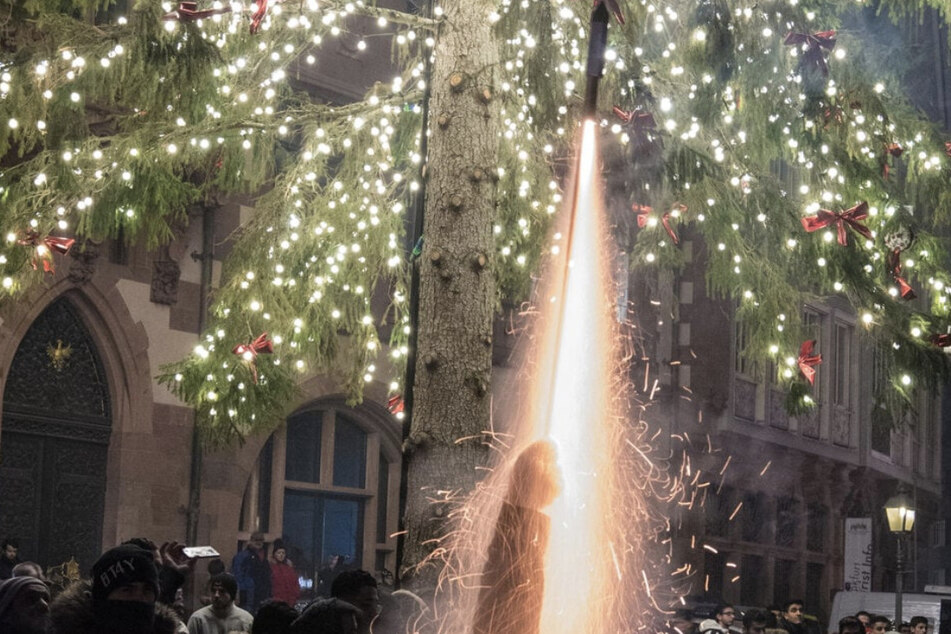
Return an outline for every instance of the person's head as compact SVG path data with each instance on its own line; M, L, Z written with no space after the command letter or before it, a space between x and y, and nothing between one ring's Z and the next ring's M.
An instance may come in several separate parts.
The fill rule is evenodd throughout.
M246 547L254 551L259 551L263 548L265 540L264 533L258 532L252 533Z
M920 616L915 616L910 620L911 634L927 634L928 626L928 621L926 617Z
M275 540L273 547L272 556L275 561L279 563L285 563L287 555L287 548L282 540Z
M886 617L882 615L875 615L870 618L869 631L875 634L883 634L890 629L891 625L890 620Z
M780 606L775 604L773 604L767 607L767 611L771 613L778 620L782 615L782 610Z
M17 540L10 538L4 539L0 548L0 556L10 562L16 562L19 548L19 544Z
M764 634L769 621L769 617L766 612L754 609L746 612L743 617L743 626L744 634Z
M187 610L185 605L183 589L181 587L176 590L172 604L169 606L182 622L187 621Z
M5 634L45 634L49 626L50 614L49 608L50 600L50 592L45 583L33 577L25 576L10 579L0 583L0 630Z
M268 600L261 604L255 615L252 627L251 634L288 634L291 625L299 616L296 610L285 602L273 600Z
M902 622L897 628L900 634L911 634L912 628L909 622Z
M783 606L783 618L788 622L797 624L802 622L802 617L803 601L799 599L792 599L785 602Z
M361 631L369 631L369 625L379 613L380 607L378 584L375 578L365 570L348 570L340 573L334 580L331 587L331 596L342 600L357 608L359 612L358 621Z
M121 543L120 546L136 546L151 553L155 564L160 569L162 565L162 558L159 546L149 539L144 537L134 537Z
M693 615L690 610L681 609L676 611L669 621L670 627L673 631L673 634L692 634L694 628L694 624L692 620Z
M318 600L310 604L304 611L292 624L290 628L290 634L357 634L360 615L360 610L354 606L337 598Z
M859 620L866 629L870 628L871 618L872 615L868 612L863 610L856 613L855 617Z
M220 559L217 558L210 561L208 565L208 571L209 575L214 576L221 573L226 572L226 568L224 562Z
M136 633L149 630L154 620L154 606L159 590L157 569L151 552L132 544L124 544L104 552L93 566L91 596L97 623L104 634Z
M857 617L847 616L839 620L838 627L838 634L865 634L865 626Z
M13 567L12 572L12 577L22 577L27 576L35 578L45 582L46 578L41 567L34 562L28 561L26 562L22 562Z
M730 627L734 622L736 615L734 607L730 604L721 604L716 607L714 614L714 617L716 621L725 627Z
M557 454L553 444L546 440L538 440L529 445L520 453L513 466L507 498L515 506L536 509L542 509L551 504L561 489L560 475L557 463Z
M227 573L221 573L212 577L209 582L211 603L213 610L220 612L226 611L232 606L237 595L237 583L235 577Z

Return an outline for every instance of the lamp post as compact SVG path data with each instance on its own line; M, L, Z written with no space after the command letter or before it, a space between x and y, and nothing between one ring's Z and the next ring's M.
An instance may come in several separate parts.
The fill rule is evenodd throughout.
M885 502L885 512L890 532L896 536L896 597L895 620L894 626L896 630L901 627L902 617L903 563L903 541L907 535L911 533L915 520L915 511L910 500L906 494L903 484L899 483L896 494Z

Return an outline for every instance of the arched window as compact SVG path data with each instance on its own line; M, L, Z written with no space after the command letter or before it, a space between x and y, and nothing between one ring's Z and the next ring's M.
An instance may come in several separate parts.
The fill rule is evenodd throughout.
M288 417L287 424L272 435L263 448L249 482L242 507L240 540L246 540L254 530L266 533L268 544L281 537L288 549L288 555L298 572L305 599L329 593L327 582L334 575L320 574L335 557L346 567L362 568L372 572L392 571L395 564L395 538L390 536L396 531L399 475L399 427L389 417L368 407L350 408L338 402L323 402L301 409Z

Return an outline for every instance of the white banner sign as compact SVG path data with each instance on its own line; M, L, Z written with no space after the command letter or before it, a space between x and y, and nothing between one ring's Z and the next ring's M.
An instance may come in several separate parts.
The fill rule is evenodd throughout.
M846 518L845 523L844 568L844 590L849 591L867 592L871 591L872 537L872 522L870 518Z

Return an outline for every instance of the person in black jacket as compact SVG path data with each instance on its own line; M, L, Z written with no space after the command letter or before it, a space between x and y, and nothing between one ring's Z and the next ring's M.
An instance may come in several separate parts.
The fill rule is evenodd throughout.
M0 580L5 580L13 577L13 569L20 561L18 555L19 544L16 540L8 537L4 539L0 548Z
M50 609L53 634L176 634L179 630L179 620L171 610L156 600L159 594L158 571L155 565L152 552L131 544L125 544L105 552L94 565L91 580L74 584L55 599Z

